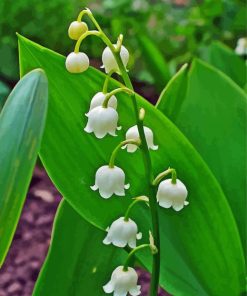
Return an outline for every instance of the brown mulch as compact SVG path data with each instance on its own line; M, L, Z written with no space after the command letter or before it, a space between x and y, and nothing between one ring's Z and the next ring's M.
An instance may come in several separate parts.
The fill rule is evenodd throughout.
M0 272L0 296L31 296L34 285L47 252L49 245L52 226L55 213L61 197L51 182L43 169L36 168L33 177L27 197L17 229L12 244L5 262ZM150 278L148 273L139 270L140 278L140 283L142 286L142 295L144 296L148 295L149 282ZM169 295L164 292L160 292L159 296L164 296Z

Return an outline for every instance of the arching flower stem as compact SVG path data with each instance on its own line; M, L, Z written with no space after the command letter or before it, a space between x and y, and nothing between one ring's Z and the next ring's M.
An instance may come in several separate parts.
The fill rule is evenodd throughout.
M123 271L128 271L128 266L129 268L130 262L132 261L132 257L136 254L135 253L143 249L148 248L149 248L152 254L155 255L156 251L157 253L157 248L154 246L150 244L143 244L139 246L134 249L129 253L124 265L123 266Z
M140 196L142 197L135 198L133 202L131 203L127 209L126 214L125 212L124 220L127 221L129 220L129 215L131 210L137 203L142 202L148 203L148 198L145 196Z
M116 147L113 151L110 158L109 165L110 168L114 168L115 163L115 159L117 154L121 147L126 145L129 144L133 144L139 146L140 146L140 141L132 139L124 141L123 141L118 145Z
M111 70L107 75L105 81L104 80L103 91L102 89L103 94L106 94L108 91L108 87L111 76L116 72L113 70Z
M175 184L176 184L177 177L176 170L173 168L168 168L167 170L163 172L158 175L157 176L154 180L153 183L154 186L157 186L163 178L164 178L170 174L172 175L172 183Z
M116 89L115 89L106 95L106 96L102 105L102 107L107 108L108 104L109 99L110 101L111 96L112 96L118 93L123 92L127 93L128 94L133 94L133 91L125 87L121 87Z
M93 35L99 37L101 36L101 33L100 32L95 30L90 30L92 31L88 31L80 36L81 37L77 40L74 50L75 53L78 53L80 49L81 42L88 36Z

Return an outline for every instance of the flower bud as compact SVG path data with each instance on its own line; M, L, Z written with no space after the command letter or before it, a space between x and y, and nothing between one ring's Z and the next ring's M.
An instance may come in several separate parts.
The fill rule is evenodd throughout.
M70 38L74 40L78 40L82 34L86 33L88 31L88 27L86 23L84 22L77 21L73 21L70 25L68 30L68 34Z
M115 246L123 248L128 244L130 248L136 248L136 241L137 239L141 239L142 235L141 233L138 233L138 229L136 223L132 220L129 217L127 221L124 220L124 217L120 217L120 218L114 221L108 229L107 228L108 233L106 237L103 242L104 244L108 245L112 243Z
M119 68L117 64L116 60L112 52L109 47L106 47L103 52L102 56L102 60L103 64L102 68L105 68L105 72L108 73L111 71L119 72ZM125 67L126 67L129 60L129 52L122 44L120 52L120 56ZM115 45L114 45L115 47L117 46Z
M66 64L66 69L71 73L81 73L87 70L89 66L89 60L88 56L85 53L81 52L77 52L79 53L72 52L67 56L65 66Z
M176 211L180 211L185 206L189 204L189 203L186 199L188 194L187 190L184 184L178 179L176 179L176 184L172 183L172 179L167 179L163 181L159 184L159 185L157 193L157 200L160 206L165 208L169 208L171 207Z
M125 185L125 175L124 171L120 168L116 166L112 168L107 165L104 165L97 170L95 178L95 185L90 188L95 191L99 189L100 196L106 199L110 198L113 194L120 196L124 196L125 194L125 189L127 189L131 186L128 184Z
M138 276L136 272L133 268L129 267L127 271L123 270L123 266L118 266L113 272L111 276L111 280L104 286L103 287L104 292L107 293L114 293L114 296L125 296L129 293L132 296L137 296L141 294L141 290L140 292L141 287L142 286L138 285L137 286Z
M156 150L158 149L158 146L153 144L153 133L151 129L147 127L144 126L144 132L147 143L149 149ZM126 140L134 139L135 140L140 140L139 133L137 126L138 125L136 125L132 127L128 129L128 130L126 133ZM127 146L127 151L131 153L134 153L137 149L138 148L136 145L132 144L128 144L124 146L123 147L124 150Z
M88 121L88 122L84 130L89 133L94 133L96 137L100 139L104 137L107 133L113 136L116 136L116 130L121 128L122 127L117 127L118 119L118 114L116 110L111 107L103 108L105 107L99 106L92 109L92 110L87 113Z
M103 103L107 94L105 94L102 92L97 92L93 97L90 104L90 108L88 113L85 115L87 116L90 111L96 107L101 106L102 106ZM109 99L108 103L108 107L112 107L113 109L117 109L117 100L115 96L114 95Z

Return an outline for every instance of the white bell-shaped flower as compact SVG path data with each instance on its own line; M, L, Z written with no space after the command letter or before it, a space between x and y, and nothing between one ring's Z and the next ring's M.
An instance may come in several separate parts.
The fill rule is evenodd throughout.
M127 271L123 271L123 266L118 266L113 272L111 276L111 280L104 286L103 287L104 292L107 293L114 293L114 296L125 296L129 293L132 296L137 296L141 294L141 290L140 292L141 287L142 286L138 285L137 286L138 276L136 272L133 268L129 267Z
M124 171L120 168L116 166L112 168L107 165L104 165L97 170L95 178L95 185L90 188L95 191L99 189L100 196L106 199L111 197L114 194L120 196L124 196L125 194L125 189L128 189L130 186L130 184L125 184L125 175Z
M144 133L146 138L147 144L149 149L156 150L158 149L158 145L154 145L153 140L153 133L151 129L145 126L144 127ZM128 130L126 133L126 140L134 139L135 140L140 140L139 133L137 126L138 125L136 125L132 127L128 129ZM133 153L137 150L138 146L133 144L128 144L122 147L124 150L127 146L127 151L131 153Z
M129 218L126 222L123 216L116 220L107 229L108 232L106 237L103 241L104 244L108 245L112 243L115 246L123 248L128 244L130 248L135 248L136 246L136 240L142 238L142 233L138 233L138 228L135 222Z
M74 40L78 40L82 34L86 33L88 31L88 27L86 23L84 22L77 21L73 21L70 25L68 30L68 34L70 38Z
M241 55L247 55L247 38L239 38L237 42L237 45L235 49L236 54Z
M86 117L90 111L95 108L102 105L105 99L106 96L107 95L102 92L97 92L93 97L90 104L90 108L88 113L87 112ZM108 103L108 107L112 107L113 109L117 109L117 100L115 96L114 95L109 99Z
M117 127L118 119L118 114L116 110L114 108L110 107L105 108L101 106L98 106L89 111L87 115L88 119L87 125L84 129L86 132L91 133L93 132L97 138L101 139L102 138L107 134L109 134L113 136L116 136L116 130L122 129L120 128L122 127Z
M71 73L81 73L87 70L89 66L89 60L88 56L85 53L81 52L77 52L79 53L72 52L67 56L65 64L66 65L66 69Z
M188 192L184 184L178 179L176 180L176 184L172 183L172 179L167 179L161 182L160 182L157 193L157 200L160 206L165 208L169 208L171 207L176 211L180 211L185 206L189 204L190 203L186 200L188 193Z
M108 73L111 71L114 71L119 72L119 68L116 61L114 56L112 53L112 52L109 47L106 47L103 52L102 55L102 60L103 64L102 68L105 68L105 72ZM120 56L125 67L127 66L129 59L129 52L122 44L120 52ZM113 46L116 47L116 44Z

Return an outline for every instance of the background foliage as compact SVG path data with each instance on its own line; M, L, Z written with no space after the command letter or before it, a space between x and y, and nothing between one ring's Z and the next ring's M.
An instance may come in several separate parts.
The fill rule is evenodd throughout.
M1 0L0 7L0 80L9 83L15 82L19 78L18 71L17 46L15 32L18 32L41 44L64 54L70 52L73 46L67 35L67 29L69 24L83 7L88 7L92 9L107 33L116 38L121 31L125 36L125 43L130 50L132 58L131 66L135 65L130 73L138 80L155 83L160 90L172 75L182 63L190 61L193 56L207 57L207 48L213 40L219 40L234 48L238 38L245 36L246 10L245 1L237 0L207 0L201 1L197 0L162 0L158 1L136 0L113 0L93 1L83 0L79 1L73 0L53 0L46 2L39 0L20 0L11 5L8 0ZM162 61L164 75L160 76L160 70L154 70L148 59L154 52L148 54L144 43L143 38L156 48L155 56L159 50ZM88 53L90 57L100 57L101 49L96 38L89 39L83 47ZM142 35L142 39L136 38L137 34ZM155 79L158 75L159 80Z

